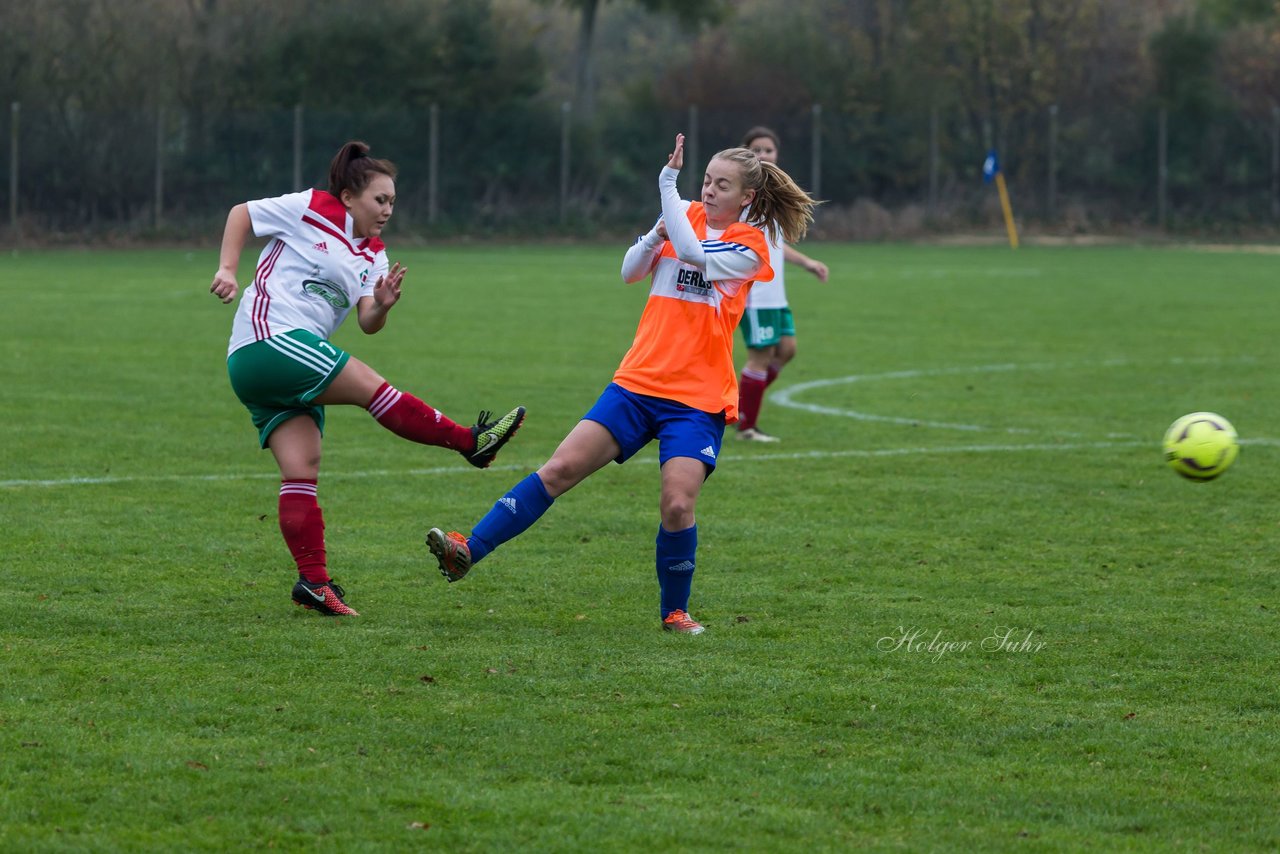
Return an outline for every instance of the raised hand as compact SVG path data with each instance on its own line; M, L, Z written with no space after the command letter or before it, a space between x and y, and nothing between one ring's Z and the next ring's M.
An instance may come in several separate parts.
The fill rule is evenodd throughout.
M407 269L401 266L399 262L395 262L385 276L380 276L374 287L373 296L375 305L384 310L389 309L397 302L401 294L401 285Z
M674 151L670 154L667 166L670 168L679 170L683 167L684 143L685 138L683 134L677 134L675 140L675 146Z

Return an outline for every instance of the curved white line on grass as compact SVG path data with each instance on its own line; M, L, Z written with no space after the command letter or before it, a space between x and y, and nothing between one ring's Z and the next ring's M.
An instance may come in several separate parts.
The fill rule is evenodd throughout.
M811 381L791 386L770 395L770 401L786 407L819 414L839 416L862 420L974 432L983 432L997 429L980 425L951 423L896 416L881 415L840 408L801 402L794 399L797 394L817 389L877 380L893 380L914 379L922 377L982 373L1010 372L1026 369L1033 366L1021 366L1014 364L999 364L962 368L916 369L873 374L857 375ZM1035 431L1018 428L1005 428L1002 432L1027 434Z
M794 385L770 394L770 401L786 407L818 414L851 418L857 420L889 423L973 432L995 432L1020 435L1044 434L1043 432L1025 428L998 428L979 425L942 422L916 418L876 414L804 402L795 399L798 394L822 388L882 380L906 380L928 377L1023 371L1054 371L1071 370L1087 367L1120 367L1139 363L1128 359L1110 359L1096 362L1066 363L1012 363L928 369L913 369L821 379ZM1176 358L1169 360L1168 364L1199 364L1252 363L1257 360L1251 357L1228 360L1212 357L1200 358ZM1128 434L1107 434L1107 438L1118 439L1136 438ZM1080 433L1059 433L1064 436L1081 437Z

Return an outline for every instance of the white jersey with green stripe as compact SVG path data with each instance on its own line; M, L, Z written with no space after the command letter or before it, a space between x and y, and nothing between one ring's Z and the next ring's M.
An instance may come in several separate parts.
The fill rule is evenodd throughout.
M389 269L384 244L379 238L357 238L352 234L353 221L340 200L320 189L247 202L254 235L271 238L258 259L252 283L244 289L233 324L228 354L251 343L295 330L304 330L326 339L340 326L360 298L372 295L375 282Z

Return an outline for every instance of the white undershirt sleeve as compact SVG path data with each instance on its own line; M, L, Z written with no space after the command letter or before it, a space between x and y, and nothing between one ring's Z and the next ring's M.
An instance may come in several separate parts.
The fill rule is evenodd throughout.
M651 272L658 258L658 252L664 241L658 233L656 226L640 238L627 250L622 263L621 273L623 281L628 284L641 280Z
M663 213L663 218L669 239L678 258L686 263L705 269L706 257L703 247L685 213L685 208L675 186L680 171L665 166L660 173L659 184Z
M706 258L704 270L706 278L710 281L721 282L752 278L759 269L760 265L759 255L741 244L709 240L702 242Z

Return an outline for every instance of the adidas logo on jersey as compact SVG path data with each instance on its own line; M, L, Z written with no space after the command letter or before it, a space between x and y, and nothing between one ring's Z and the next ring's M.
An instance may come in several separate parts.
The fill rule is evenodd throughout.
M320 241L322 242L315 243L313 248L323 253L328 254L327 243L326 241Z
M700 451L701 454L708 457L713 460L717 457L714 449L712 446L708 446Z
M498 500L502 505L514 515L517 513L517 502L515 498L509 496L505 496Z

